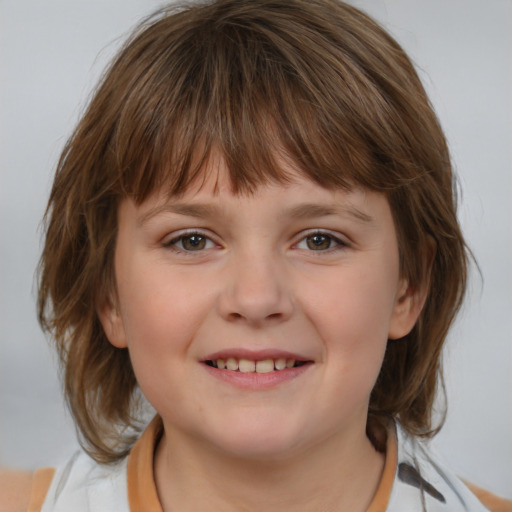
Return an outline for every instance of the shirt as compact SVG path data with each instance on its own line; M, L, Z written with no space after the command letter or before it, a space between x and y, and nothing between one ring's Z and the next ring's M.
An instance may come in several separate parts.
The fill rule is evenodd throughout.
M114 465L100 465L83 452L76 452L68 463L56 471L49 469L38 470L35 474L31 502L28 512L145 512L162 512L153 475L153 454L163 428L161 418L156 416L126 458ZM466 485L439 462L423 442L408 434L397 424L391 424L388 430L385 465L379 485L367 512L412 512L424 510L428 512L483 512L488 511ZM512 511L512 501L497 499L495 511Z

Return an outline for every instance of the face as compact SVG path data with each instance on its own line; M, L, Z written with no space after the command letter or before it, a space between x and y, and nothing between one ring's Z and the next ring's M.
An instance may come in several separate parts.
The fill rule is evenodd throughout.
M388 338L400 338L412 328L418 313L415 296L400 277L397 238L388 202L383 195L359 189L347 191L325 189L294 173L292 183L260 186L252 195L233 195L222 162L219 169L211 169L211 175L222 178L205 182L176 199L156 194L139 206L126 199L119 208L119 227L115 257L117 298L99 312L107 336L116 347L127 347L141 390L163 418L166 434L196 440L223 452L250 457L278 457L316 446L334 436L348 436L355 432L364 432L370 392L378 375Z

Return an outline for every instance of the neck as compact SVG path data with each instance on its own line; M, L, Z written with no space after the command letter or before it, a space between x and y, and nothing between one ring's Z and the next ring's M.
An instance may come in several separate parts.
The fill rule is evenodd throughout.
M297 512L314 511L336 512L349 511L354 512L366 510L371 502L381 477L384 465L384 456L373 448L364 431L332 436L316 446L307 447L285 457L246 459L221 452L176 431L167 428L155 454L155 479L160 501L164 512L180 511L215 510L227 512L244 510L248 512L293 510Z

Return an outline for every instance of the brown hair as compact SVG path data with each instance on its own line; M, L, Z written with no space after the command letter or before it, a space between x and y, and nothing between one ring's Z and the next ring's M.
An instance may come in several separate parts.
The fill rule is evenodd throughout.
M370 400L371 417L396 417L408 431L419 436L433 434L431 413L440 371L440 354L447 332L462 301L466 283L467 251L457 222L454 180L445 138L415 70L403 50L382 28L360 11L337 0L222 0L165 8L144 21L125 44L105 74L77 128L66 145L58 165L46 215L46 240L40 264L39 315L42 326L53 334L62 361L66 396L87 450L99 461L111 461L125 454L133 440L122 429L137 425L137 385L127 350L115 348L107 341L96 312L99 301L116 294L113 259L116 237L118 204L127 196L140 203L158 188L166 187L171 195L183 192L202 172L212 149L220 150L228 167L235 192L249 191L264 182L288 179L277 163L283 156L312 181L329 188L349 188L356 184L387 195L397 229L402 274L415 287L427 281L433 240L436 248L430 275L430 292L416 327L402 340L389 342L383 366Z

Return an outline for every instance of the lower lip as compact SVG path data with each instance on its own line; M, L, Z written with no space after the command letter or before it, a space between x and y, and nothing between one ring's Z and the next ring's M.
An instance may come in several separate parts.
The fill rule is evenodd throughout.
M297 367L280 370L275 370L271 372L265 373L250 372L246 373L238 371L227 370L223 370L203 364L204 368L214 377L235 386L243 389L256 390L260 390L269 389L290 381L305 373L314 363L307 363Z

